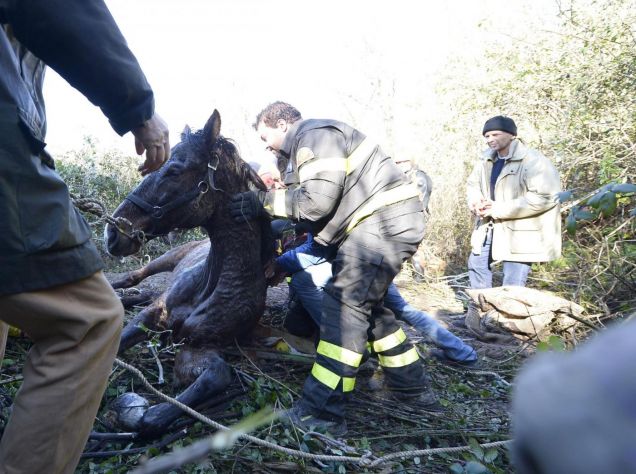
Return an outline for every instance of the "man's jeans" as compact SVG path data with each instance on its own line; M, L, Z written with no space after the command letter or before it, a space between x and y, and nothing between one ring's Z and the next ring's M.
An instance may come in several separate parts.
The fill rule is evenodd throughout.
M476 289L492 288L493 275L490 266L492 263L492 254L491 250L492 244L492 228L486 234L486 238L481 250L480 255L470 254L468 261L468 269L470 284L471 288ZM503 261L503 286L525 286L531 267L531 263Z
M447 357L456 361L472 361L478 359L475 350L449 331L444 328L431 316L409 305L400 294L396 286L392 283L389 287L383 304L394 313L397 319L403 320L415 328L432 343L442 349ZM320 326L322 307L323 288L331 277L331 263L326 262L311 266L308 266L305 270L294 273L291 278L290 286L317 325Z

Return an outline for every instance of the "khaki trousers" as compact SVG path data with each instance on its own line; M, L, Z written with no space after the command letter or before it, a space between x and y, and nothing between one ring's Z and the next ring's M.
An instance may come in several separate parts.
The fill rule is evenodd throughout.
M0 443L0 474L73 473L92 427L118 347L124 309L101 271L89 277L75 282L43 290L0 297L0 319L26 332L33 341L23 369L24 379L14 401L11 415Z

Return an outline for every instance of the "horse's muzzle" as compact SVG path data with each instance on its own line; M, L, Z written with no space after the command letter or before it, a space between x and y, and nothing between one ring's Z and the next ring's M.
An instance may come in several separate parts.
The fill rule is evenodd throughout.
M137 239L133 239L119 231L114 225L109 224L105 227L104 234L104 241L108 253L113 256L127 256L136 253L141 247L141 242Z

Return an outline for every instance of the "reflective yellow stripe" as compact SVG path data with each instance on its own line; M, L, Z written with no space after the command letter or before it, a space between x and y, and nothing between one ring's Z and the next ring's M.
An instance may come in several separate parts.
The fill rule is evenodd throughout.
M363 355L328 342L321 339L317 348L317 353L338 361L353 367L359 367Z
M310 161L304 164L299 167L299 178L301 183L321 172L326 171L339 171L346 172L347 168L347 158L339 157L341 158L321 158Z
M407 339L407 337L403 330L400 327L398 330L391 334L383 338L373 342L373 349L378 353L384 352L396 347Z
M419 360L419 355L413 346L412 348L405 352L401 354L393 356L388 356L378 355L378 359L381 366L386 367L392 368L401 367L411 364Z
M311 373L317 380L329 387L333 390L335 390L341 378L340 376L322 366L317 363L314 363Z
M375 352L374 351L372 343L367 341L366 345L366 349L368 350L369 353Z
M359 222L367 217L380 208L392 204L414 197L418 197L419 195L417 188L412 184L403 184L395 188L376 194L354 214L346 230L349 233Z
M327 158L327 157L315 159L299 164L299 178L301 183L319 173L325 171L343 171L347 174L351 173L363 162L371 155L377 146L376 144L367 138L365 138L352 153L348 158L340 157Z
M272 215L282 217L287 217L286 204L285 199L286 193L285 189L274 190L273 208L272 211Z
M355 382L355 378L343 377L343 392L349 392L354 390Z
M377 146L374 142L367 138L365 138L352 153L347 160L347 164L346 173L349 174L353 172L359 165L371 155Z

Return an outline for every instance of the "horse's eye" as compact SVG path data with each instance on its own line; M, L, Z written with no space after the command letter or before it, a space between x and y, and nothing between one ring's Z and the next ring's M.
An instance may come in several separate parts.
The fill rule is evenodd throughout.
M164 172L165 176L169 177L173 176L177 176L182 172L183 168L182 166L173 164L172 165L168 165Z

